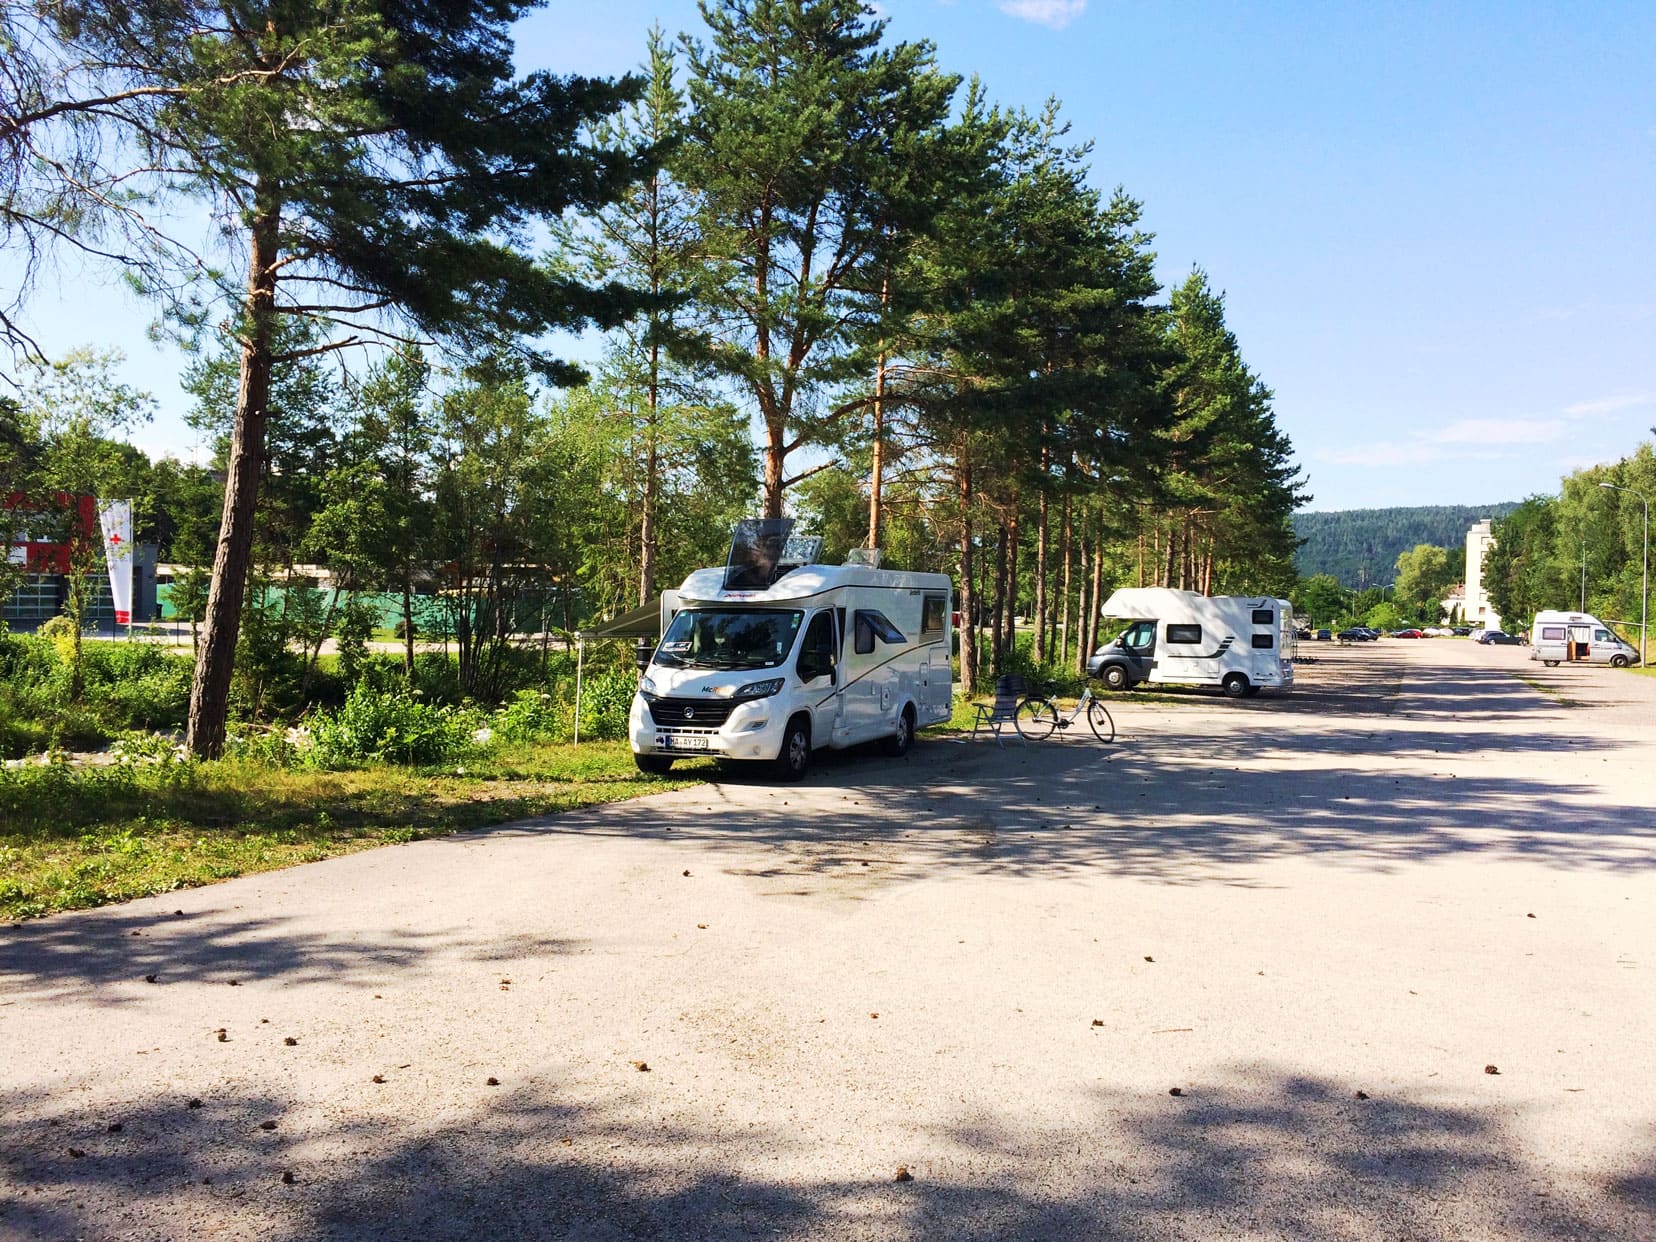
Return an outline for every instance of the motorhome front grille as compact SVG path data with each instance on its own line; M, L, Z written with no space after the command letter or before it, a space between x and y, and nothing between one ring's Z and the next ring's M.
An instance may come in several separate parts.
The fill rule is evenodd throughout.
M654 723L665 727L716 728L724 723L737 704L730 700L662 697L646 699Z

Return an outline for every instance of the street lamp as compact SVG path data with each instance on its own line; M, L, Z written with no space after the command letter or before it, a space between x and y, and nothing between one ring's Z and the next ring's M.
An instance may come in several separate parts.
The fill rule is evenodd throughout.
M1649 500L1640 492L1633 488L1601 482L1598 486L1605 489L1625 491L1639 498L1643 506L1643 566L1641 592L1641 667L1648 667L1648 635L1647 624L1648 604Z

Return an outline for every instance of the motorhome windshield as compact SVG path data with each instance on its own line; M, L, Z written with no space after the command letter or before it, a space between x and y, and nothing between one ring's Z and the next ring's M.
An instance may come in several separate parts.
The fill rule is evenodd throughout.
M790 653L803 619L802 610L751 610L716 608L693 608L680 611L673 619L655 655L653 663L666 667L723 668L766 668L781 665Z

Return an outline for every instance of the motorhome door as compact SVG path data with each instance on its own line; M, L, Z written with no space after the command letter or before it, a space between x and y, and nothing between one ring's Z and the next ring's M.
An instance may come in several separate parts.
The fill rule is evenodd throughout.
M1281 653L1278 646L1280 629L1276 610L1273 606L1251 609L1250 644L1251 661L1250 678L1255 685L1275 685L1281 680Z
M1579 624L1573 623L1568 626L1567 635L1566 660L1573 662L1584 662L1589 660L1591 654L1592 628L1591 624Z

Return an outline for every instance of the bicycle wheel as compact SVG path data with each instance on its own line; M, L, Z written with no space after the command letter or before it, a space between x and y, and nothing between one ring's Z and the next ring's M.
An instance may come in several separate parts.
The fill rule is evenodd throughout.
M1115 736L1115 727L1112 718L1102 703L1095 699L1088 702L1087 715L1088 723L1096 737L1103 743L1112 743Z
M1019 703L1014 714L1014 723L1020 735L1026 739L1038 741L1048 738L1057 726L1059 718L1056 706L1045 699L1029 697Z

